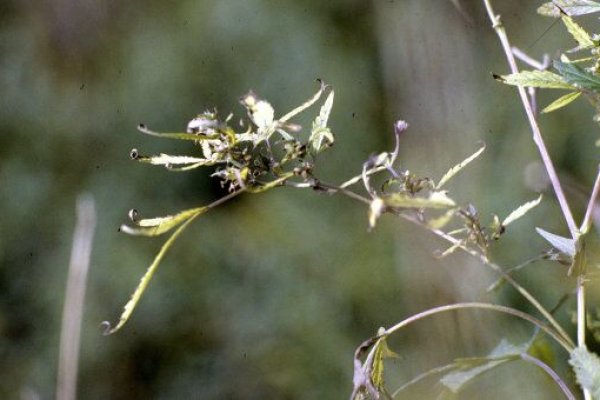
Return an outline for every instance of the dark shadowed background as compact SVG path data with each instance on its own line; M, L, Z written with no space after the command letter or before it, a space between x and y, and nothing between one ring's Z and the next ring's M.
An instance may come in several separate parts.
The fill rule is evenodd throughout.
M538 158L515 89L495 82L490 75L509 71L480 1L462 1L460 11L450 1L424 0L255 0L233 1L2 0L0 12L0 398L47 399L54 397L62 305L74 222L75 199L80 192L91 192L97 203L98 221L86 296L79 376L79 397L87 399L201 398L206 399L345 399L351 391L353 351L378 329L428 307L462 300L495 301L530 310L509 287L490 295L484 290L496 277L473 259L457 254L439 262L432 253L447 246L431 235L386 215L372 233L367 232L367 208L345 197L330 197L293 189L278 189L262 195L245 195L201 217L169 252L133 317L121 332L108 337L101 336L100 321L116 318L164 239L129 238L116 230L133 206L149 217L208 203L224 194L208 169L179 174L129 161L128 154L133 146L146 153L194 152L192 145L142 136L134 129L141 121L161 131L180 131L198 113L216 106L221 113L245 114L237 99L251 88L271 102L280 115L315 93L318 77L335 87L336 99L330 121L337 143L318 163L319 177L337 183L358 173L367 156L393 146L393 121L404 118L412 125L402 141L400 165L436 180L452 165L473 152L482 140L488 145L485 155L450 184L451 194L463 204L474 203L486 220L494 213L504 216L519 205L538 196L525 180L524 170L535 170ZM486 354L504 337L516 343L527 339L532 328L521 322L483 312L464 311L424 320L389 340L400 358L389 363L387 380L395 387L428 369L460 357ZM539 119L577 217L585 211L585 198L595 175L597 126L591 121L592 109L581 100L561 111ZM495 1L513 43L536 57L573 47L561 25L534 13L540 2ZM512 362L484 376L456 398L508 398L562 398L552 381L532 366ZM543 241L533 233L535 225L563 235L567 231L550 191L540 207L515 225L493 249L493 258L508 267L545 249ZM538 263L517 276L549 308L574 285L555 264ZM431 379L404 398L435 398L442 388ZM567 378L565 354L554 348L557 367ZM557 315L568 327L573 306L569 301ZM543 106L558 96L550 91L538 97ZM582 21L593 31L598 21L592 18Z

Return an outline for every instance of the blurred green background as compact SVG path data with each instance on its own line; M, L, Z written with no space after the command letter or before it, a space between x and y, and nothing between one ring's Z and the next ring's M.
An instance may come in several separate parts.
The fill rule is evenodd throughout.
M208 203L224 194L207 169L181 174L131 162L127 155L133 146L145 153L191 153L191 145L141 136L134 127L141 122L161 131L181 131L195 114L216 106L222 114L244 115L237 98L252 88L282 113L299 104L315 92L317 77L334 86L337 96L330 122L338 142L319 162L317 172L323 180L339 182L358 173L367 156L393 146L393 121L404 118L412 125L402 141L401 167L435 179L485 141L486 155L452 182L450 193L464 204L473 202L486 220L495 212L502 217L537 193L525 183L524 171L536 169L537 155L515 90L495 82L490 75L509 71L480 1L462 1L460 11L450 1L434 0L239 0L118 1L114 0L2 0L0 7L0 398L45 399L54 397L62 305L74 222L75 199L81 191L93 194L99 215L85 305L79 377L79 396L86 399L200 398L205 399L345 399L351 391L354 348L377 331L425 308L457 301L495 301L532 311L509 287L490 295L484 290L496 277L473 259L457 254L438 262L432 254L447 244L390 216L384 216L374 232L367 233L367 209L349 199L287 188L240 198L204 215L183 235L169 253L129 323L119 334L103 338L99 323L116 318L164 239L131 238L116 231L133 206L149 217ZM428 369L459 357L487 354L504 336L517 343L529 337L531 326L489 313L465 311L432 318L414 325L389 341L401 357L389 364L387 380L395 387ZM580 101L564 110L539 119L576 214L581 216L598 161L591 107ZM540 2L495 1L513 43L537 58L573 47L562 26L534 13ZM455 398L557 398L563 397L546 375L527 364L512 363L484 376ZM493 259L509 267L546 249L532 228L539 226L562 235L567 232L550 191L539 208L515 225L493 249ZM549 308L574 287L563 268L539 262L517 276ZM435 398L442 389L431 379L403 398ZM572 300L557 315L571 329ZM556 367L567 377L565 354L555 349ZM543 106L558 96L551 92L538 95ZM583 21L592 31L599 21L592 18Z

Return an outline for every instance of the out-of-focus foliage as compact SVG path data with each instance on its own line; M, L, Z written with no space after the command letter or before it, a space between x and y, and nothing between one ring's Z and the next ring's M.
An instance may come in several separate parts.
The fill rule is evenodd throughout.
M252 88L269 100L275 109L287 109L312 93L307 83L321 77L336 88L336 104L327 123L337 135L327 160L317 160L324 176L335 182L354 174L369 155L393 145L392 122L402 117L412 125L400 148L400 162L439 177L483 140L488 148L478 161L447 184L461 201L476 201L480 215L508 215L514 207L536 196L525 182L544 182L535 172L536 155L513 89L498 85L488 73L507 71L496 40L479 2L461 2L462 10L439 0L367 1L358 0L310 1L90 1L0 1L0 184L0 398L51 398L54 393L60 317L77 193L86 190L95 194L99 218L83 326L79 389L84 398L339 398L352 390L353 349L378 328L431 305L490 296L482 289L495 278L477 264L456 254L439 261L430 255L444 244L393 219L381 218L375 231L368 234L364 208L344 199L289 189L275 189L259 200L239 198L201 219L174 245L127 329L115 336L103 337L98 323L118 313L160 243L129 238L116 230L132 206L149 215L163 215L197 204L207 204L225 192L209 179L210 171L196 170L184 175L131 163L127 153L141 142L135 127L142 121L159 130L180 127L200 112L216 105L221 116L235 111L230 100ZM528 331L519 323L469 311L417 324L390 345L402 358L386 360L386 382L396 387L427 370L460 357L488 354L502 337L526 338ZM595 173L597 127L582 104L540 118L561 175L565 175L576 214L582 212L580 185L588 186ZM484 377L466 389L464 396L530 394L527 398L561 398L549 381L533 367L513 363L488 380ZM515 44L536 55L563 36L558 26L546 31L551 22L517 0L497 4ZM561 223L543 218L557 208L546 195L537 212L516 231L510 227L493 255L507 266L549 246L531 234L537 224L564 235ZM517 273L550 306L569 286L559 268L540 261ZM183 154L186 143L173 144L169 151L158 141L144 141L147 154ZM436 388L425 383L406 392L407 398L434 397ZM507 288L497 294L518 308L520 300ZM508 379L519 387L498 384Z

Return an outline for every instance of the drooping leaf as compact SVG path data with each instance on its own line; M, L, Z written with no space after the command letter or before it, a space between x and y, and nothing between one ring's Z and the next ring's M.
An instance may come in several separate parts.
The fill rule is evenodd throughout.
M584 70L583 68L571 63L565 63L561 61L555 60L553 66L567 82L577 88L596 90L600 90L600 76Z
M438 190L453 177L465 167L474 160L482 154L485 149L486 145L484 145L470 156L447 171L444 175L440 180L436 187Z
M496 76L497 79L506 84L511 85L529 87L572 90L576 88L564 78L557 74L550 71L539 71L524 71L514 74L500 76Z
M571 257L574 257L576 253L576 249L575 242L572 238L568 238L557 235L546 231L540 228L536 228L536 231L547 241L555 248L561 252Z
M582 50L583 49L591 48L596 46L596 44L588 33L568 15L562 15L562 20L566 27L569 32L577 42Z
M573 368L578 382L582 387L590 391L592 395L593 399L600 399L600 359L596 354L589 352L585 347L577 347L571 352L569 362Z
M185 229L200 213L190 216L182 225L181 224L178 228L163 245L151 264L141 279L130 299L124 307L123 311L116 326L111 328L111 324L107 321L102 324L105 329L104 335L108 335L114 333L123 327L130 317L133 311L137 305L156 271L158 266L164 257L166 253L178 237Z
M311 106L318 101L320 97L328 86L323 82L319 80L320 88L316 94L312 98L308 100L300 106L294 109L286 114L278 120L281 123L287 122L289 120Z
M481 357L456 360L457 369L447 374L439 380L440 382L454 393L460 392L464 385L468 383L482 374L506 362L514 360L520 359L520 354L527 351L527 345L516 346L512 344L503 338L487 357Z
M582 94L578 90L573 92L569 93L560 97L544 108L540 113L549 113L556 110L561 108L569 104L578 98Z
M209 207L199 207L180 212L174 215L170 215L162 217L143 219L138 220L135 217L131 219L135 226L121 225L120 231L131 235L150 236L157 236L169 231L189 218L195 217L207 211ZM129 215L136 215L133 209Z
M198 141L210 139L213 139L218 136L205 136L199 135L192 133L166 133L156 132L149 129L143 124L139 124L137 129L141 132L145 134L162 138L173 139L185 140Z
M506 227L511 223L525 215L528 212L535 207L539 205L542 199L542 194L535 200L526 203L522 205L512 212L502 221L502 225Z
M370 376L371 381L375 387L379 392L385 392L384 377L384 360L387 358L395 358L399 356L396 353L389 349L385 336L378 340L374 346L373 360L372 360Z
M589 0L553 0L555 1L545 3L538 8L537 12L542 15L557 18L562 15L561 9L569 15L572 16L576 16L599 12L600 12L600 3Z
M430 193L429 197L414 197L404 193L396 193L382 197L382 199L386 206L400 208L425 208L442 209L452 207L456 205L454 201L446 195L445 191L436 191Z

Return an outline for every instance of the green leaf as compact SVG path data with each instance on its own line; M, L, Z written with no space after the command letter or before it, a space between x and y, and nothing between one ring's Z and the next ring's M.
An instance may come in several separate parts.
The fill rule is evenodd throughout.
M382 199L386 206L398 208L423 208L442 209L455 206L456 205L454 201L448 197L444 191L436 191L431 193L428 198L418 197L414 197L404 193L396 193L382 197Z
M560 236L546 231L540 228L536 228L536 231L547 241L555 248L561 252L571 257L574 257L576 253L576 249L575 242L573 239Z
M553 66L567 82L577 88L587 89L599 91L600 89L600 77L592 73L586 71L580 67L571 63L566 63L556 60L555 60Z
M127 225L121 225L120 231L131 235L150 236L157 236L169 231L189 218L194 218L210 209L207 207L199 207L187 210L186 210L174 215L170 215L162 217L151 218L138 220L137 217L137 211L134 210L130 211L130 216L135 226L131 227Z
M320 112L313 123L311 134L309 140L311 147L315 154L319 153L325 148L333 144L334 140L333 134L327 125L330 114L332 109L334 97L334 91L331 91L322 107L321 106Z
M585 347L577 347L571 352L569 361L576 375L577 381L581 386L591 392L593 399L600 399L600 359L596 354L589 352Z
M525 215L528 212L535 207L539 205L542 199L542 194L535 200L526 203L522 205L518 208L509 214L502 222L502 226L507 226L511 223Z
M520 359L520 354L527 351L527 345L516 346L510 343L506 339L502 339L501 341L487 357L483 357L460 359L456 361L457 369L447 374L439 380L440 382L454 393L460 392L464 385L468 383L482 374L506 362L514 360Z
M600 3L589 0L555 0L552 2L548 2L539 7L537 11L539 14L556 18L561 16L561 9L571 16L575 16L588 14L598 12L600 12Z
M568 89L570 90L575 89L566 79L550 71L523 71L518 73L501 76L495 76L495 78L508 85L543 88L560 89Z
M319 80L320 88L318 92L310 99L304 103L300 106L294 109L286 114L278 120L281 123L287 122L289 120L311 106L316 103L324 91L328 86Z
M384 360L387 358L397 358L398 356L396 353L390 350L387 344L386 337L384 336L378 340L374 346L374 350L372 362L370 370L371 370L370 377L372 383L379 392L385 392L384 381Z
M485 149L485 144L482 147L470 156L458 164L454 166L444 174L444 175L440 180L436 187L438 190L453 177L465 167L474 160L482 154Z
M582 94L578 91L575 91L562 96L554 101L542 110L541 113L549 113L565 106L569 104L578 98Z
M156 271L158 266L164 257L166 253L178 237L185 229L200 213L196 213L187 219L169 238L163 245L151 264L141 279L130 299L124 307L123 311L116 326L113 329L108 321L102 323L105 329L104 335L113 334L122 328L128 320L141 298Z
M569 32L577 42L581 48L585 49L595 47L596 44L588 33L568 15L562 15L562 20L566 27Z
M171 139L187 140L198 141L202 140L213 139L218 136L203 136L192 133L162 133L149 130L144 124L140 124L137 129L141 132L148 135L164 138Z

